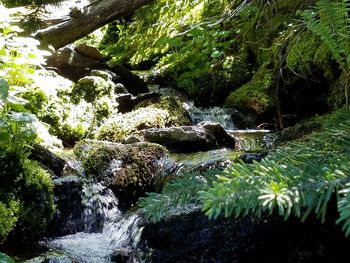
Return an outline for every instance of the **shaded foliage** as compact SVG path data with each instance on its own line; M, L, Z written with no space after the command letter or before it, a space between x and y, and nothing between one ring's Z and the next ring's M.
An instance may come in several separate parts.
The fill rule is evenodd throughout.
M350 232L350 215L348 208L350 150L350 120L348 111L339 111L330 116L326 120L322 131L310 135L307 141L295 142L278 149L266 159L259 163L255 162L251 164L239 163L233 165L222 173L218 173L214 180L197 190L197 184L187 180L178 179L173 186L167 186L175 191L170 192L165 190L163 195L152 194L141 202L148 217L155 222L169 211L163 207L169 207L167 200L172 200L170 207L175 207L181 204L181 195L185 196L185 203L194 199L201 204L205 213L211 218L216 218L222 214L226 216L240 216L250 214L260 216L265 213L277 213L286 219L292 215L305 220L311 213L315 213L320 220L324 222L331 197L336 194L338 198L338 211L340 216L337 222L342 224L347 236ZM182 188L191 195L192 199L182 193ZM180 193L175 199L176 191Z

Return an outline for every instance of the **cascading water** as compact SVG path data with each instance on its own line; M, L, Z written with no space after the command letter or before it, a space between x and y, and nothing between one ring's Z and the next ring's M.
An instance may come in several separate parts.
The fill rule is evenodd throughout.
M218 107L206 108L207 109L195 107L192 103L186 102L182 104L186 109L187 110L194 125L195 125L203 121L208 121L215 122L221 124L224 129L229 130L235 130L236 128L233 122L232 117L230 110Z
M84 207L84 211L82 214L84 225L84 231L79 233L51 239L46 241L44 245L51 249L61 251L72 258L74 262L85 263L89 262L94 263L112 262L111 257L114 251L122 248L126 248L130 249L137 241L141 231L138 227L138 223L140 219L137 213L132 213L123 216L117 207L118 201L112 191L99 183L87 183L83 186L82 197L82 203Z
M78 221L83 224L78 233L50 239L45 242L45 246L56 251L61 251L66 255L72 258L74 262L83 263L91 262L96 263L114 262L115 257L120 251L129 253L136 247L141 235L142 230L140 222L141 218L137 211L127 213L123 215L118 208L118 201L111 190L99 183L93 182L85 182L81 188L81 204L83 209L79 210L82 218ZM159 176L171 177L175 177L187 172L204 172L213 169L221 169L226 167L236 160L238 155L237 151L230 149L217 149L205 152L199 152L191 154L171 154L159 162ZM266 149L266 147L270 147L273 142L273 137L271 137L269 131L261 130L237 130L232 117L231 111L217 107L206 109L197 108L188 103L187 109L194 124L204 121L210 121L220 123L230 134L236 138L236 149L246 151ZM120 168L119 162L111 162L111 169L115 170Z
M277 137L269 130L253 129L238 130L234 122L233 109L226 109L218 107L204 108L195 107L193 103L187 102L182 103L188 112L193 123L195 125L203 121L209 121L219 123L226 130L236 139L237 145L236 149L246 151L252 151L261 150L272 147Z

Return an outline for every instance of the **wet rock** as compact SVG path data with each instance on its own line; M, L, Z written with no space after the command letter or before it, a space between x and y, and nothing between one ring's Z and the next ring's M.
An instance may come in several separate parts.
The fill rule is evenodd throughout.
M216 139L217 143L220 147L224 147L233 148L235 147L235 139L225 131L225 130L220 124L206 121L198 124L197 126L202 128L209 133L213 134Z
M37 161L47 169L52 172L57 177L66 176L81 175L83 172L82 168L79 162L78 162L73 155L66 152L60 152L59 155L52 150L40 144L33 145L33 147L29 158Z
M136 262L155 262L190 263L201 262L206 263L259 262L347 262L350 253L345 249L350 243L338 227L334 225L334 220L324 224L314 218L303 223L298 219L290 218L287 222L277 215L265 216L258 218L247 216L236 219L220 217L215 220L209 220L199 209L191 208L189 210L171 214L157 223L145 223L138 248L133 253Z
M221 125L216 123L205 122L199 124L195 126L187 126L164 128L155 128L142 130L142 134L146 141L160 144L175 152L191 152L202 151L224 147L235 148L235 141L233 137L226 133L226 132Z
M120 248L115 251L114 252L111 256L111 262L124 263L132 262L131 259L131 250L126 248Z
M247 217L237 220L222 218L215 220L210 220L198 209L194 208L193 210L183 212L170 215L165 219L158 223L154 224L149 223L145 225L141 238L139 249L147 254L150 262L247 262L238 260L244 255L254 251L254 248L262 242L262 237L272 229L271 224L264 221L264 219L255 219L251 217ZM254 242L251 241L254 237Z
M261 152L259 153L245 153L240 155L239 157L243 162L248 163L253 163L253 161L259 162L269 154L266 152Z
M130 136L123 142L126 144L128 144L140 142L140 139L134 136Z
M86 172L88 176L94 178L108 186L113 190L120 202L120 208L123 209L128 207L135 202L141 196L147 192L153 190L159 181L159 175L161 167L159 162L161 158L165 156L166 149L160 145L149 143L143 143L123 144L92 140L84 140L76 145L75 150L76 155L81 159Z
M77 177L65 177L54 180L54 188L55 204L57 208L57 211L55 215L48 228L48 236L60 236L77 233L84 230L85 224L82 215L84 211L84 207L82 203L82 194L83 184L82 180Z
M117 83L115 86L114 93L117 94L128 93L127 89L125 87L122 83Z
M122 113L124 113L132 111L136 105L144 101L150 100L151 99L158 98L161 96L157 93L153 92L149 92L147 93L143 93L136 96L133 96L133 95L129 93L125 94L121 94L117 95L116 100L118 103L118 111Z
M68 161L60 157L45 147L42 146L38 144L33 147L33 148L31 152L30 158L34 160L38 161L51 171L57 176L62 176L70 172L73 172L74 170L70 165Z
M132 73L131 71L120 65L114 65L111 69L111 71L115 73L121 77L122 81L119 81L127 88L128 92L135 96L141 93L145 93L149 92L149 90L145 82L138 76Z
M45 254L28 260L24 261L24 263L74 263L75 261L68 256L52 252L49 252Z

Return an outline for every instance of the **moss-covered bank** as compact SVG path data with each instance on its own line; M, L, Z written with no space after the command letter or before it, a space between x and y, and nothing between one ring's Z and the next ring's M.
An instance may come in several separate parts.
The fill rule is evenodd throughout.
M130 21L118 21L110 25L100 47L111 63L123 63L135 68L152 67L160 82L186 92L198 104L205 106L220 104L240 109L245 112L258 115L257 122L272 122L281 127L290 125L301 119L324 113L331 109L341 107L345 101L339 78L340 74L339 66L327 42L310 28L305 17L313 11L313 6L322 0L295 1L279 0L268 2L262 0L245 2L239 1L206 1L182 2L165 0L156 2L139 10L132 16Z
M49 174L41 167L39 163L25 159L20 159L16 154L8 154L0 158L0 167L2 167L0 175L0 243L4 243L10 236L10 240L20 240L24 241L34 239L40 236L46 229L47 224L51 219L55 210L54 204L53 185Z

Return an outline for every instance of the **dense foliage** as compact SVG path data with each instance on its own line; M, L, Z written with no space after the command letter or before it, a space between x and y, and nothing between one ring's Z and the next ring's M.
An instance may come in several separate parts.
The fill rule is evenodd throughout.
M18 37L19 28L9 25L5 20L0 23L0 57L1 61L0 68L0 165L1 169L0 176L0 244L12 233L23 239L34 238L43 232L54 211L53 196L53 186L49 174L37 163L28 160L31 147L38 141L34 122L37 121L36 117L26 111L24 106L25 101L17 95L24 90L26 86L32 83L34 70L40 67L44 61L43 55L46 54L38 49L38 42L31 38Z
M157 1L149 6L139 9L132 18L132 22L120 21L110 25L100 47L110 59L110 63L129 63L133 66L152 65L156 64L156 70L166 82L173 83L178 88L184 90L193 97L202 98L210 98L213 103L222 102L224 96L218 96L221 92L228 93L228 86L237 85L243 82L248 72L246 60L247 54L243 51L242 56L231 56L237 49L232 38L237 29L232 26L234 21L226 18L233 16L231 8L237 5L236 1L173 1ZM224 26L219 25L222 21Z
M257 115L263 115L273 110L275 114L268 121L276 116L282 128L284 115L297 116L300 109L288 109L290 99L310 107L309 101L328 99L326 110L349 105L350 62L349 1L345 0L276 0L272 1L204 0L159 0L141 8L128 18L110 24L99 46L111 65L122 63L132 68L141 69L152 67L156 80L186 92L196 103L206 106L219 104ZM46 52L39 51L36 39L20 37L21 28L8 24L4 18L0 25L0 244L13 234L25 238L35 238L43 232L54 212L53 187L49 173L38 163L28 159L31 148L39 141L35 124L40 120L50 126L50 132L63 140L66 146L72 146L81 139L90 137L123 143L131 135L138 136L138 131L147 128L190 125L189 117L179 101L165 96L157 102L145 102L135 106L133 111L123 114L118 113L115 97L115 83L100 76L87 76L74 83L44 69ZM162 193L150 193L140 201L148 220L159 221L171 211L194 204L200 207L209 217L253 215L260 216L267 213L280 215L286 219L293 216L306 220L312 212L324 222L332 199L337 201L338 223L342 225L346 235L350 235L350 184L349 180L350 154L350 119L348 111L339 110L309 128L318 131L303 139L279 148L260 163L236 163L224 171L207 174L188 174L174 180L165 186ZM137 166L131 176L123 181L124 185L137 184L142 171L137 168L148 169L143 162L145 152L133 150L131 155L137 155L138 159L114 154L120 159L126 160L130 166ZM112 158L110 150L102 151L95 151L83 164L88 173L99 169L105 159ZM60 2L56 0L30 0L26 1L1 1L13 5L37 5Z
M315 10L303 12L303 16L309 29L321 38L322 42L327 46L342 72L341 77L340 75L338 86L344 90L346 107L349 107L349 92L350 78L349 74L350 66L350 60L349 56L350 46L350 32L349 28L350 24L349 12L350 10L349 1L345 0L337 1L321 0L316 3Z
M273 111L279 115L279 126L283 126L283 116L295 115L299 119L310 115L303 113L302 104L312 101L316 104L322 101L320 108L313 107L318 114L324 113L326 108L337 108L347 102L344 95L347 91L346 63L348 27L346 1L313 0L303 1L278 0L270 2L260 0L250 1L157 1L136 11L132 17L110 24L99 47L109 59L109 63L123 63L135 68L152 68L158 80L184 91L199 105L222 104L239 109L244 112L260 115ZM320 82L326 83L328 90L319 89ZM340 67L342 74L336 68Z

